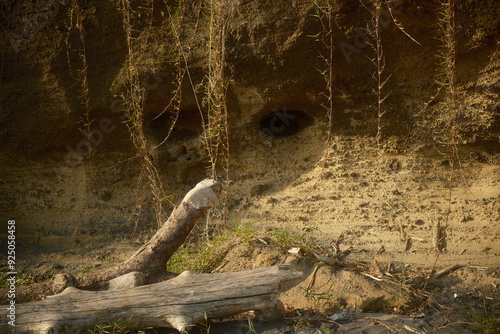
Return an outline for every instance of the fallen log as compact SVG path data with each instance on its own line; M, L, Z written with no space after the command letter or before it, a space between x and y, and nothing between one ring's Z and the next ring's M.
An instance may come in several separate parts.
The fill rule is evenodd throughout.
M15 327L8 325L6 308L0 309L0 333L49 333L58 334L67 333L74 334L100 323L110 323L124 321L129 323L157 327L172 327L182 332L204 319L232 315L251 310L264 311L275 308L279 294L290 286L287 282L292 283L302 276L302 273L294 270L288 264L234 273L212 274L200 274L189 272L184 272L175 278L167 281L128 289L100 291L87 291L69 287L61 293L45 300L16 305L15 312Z

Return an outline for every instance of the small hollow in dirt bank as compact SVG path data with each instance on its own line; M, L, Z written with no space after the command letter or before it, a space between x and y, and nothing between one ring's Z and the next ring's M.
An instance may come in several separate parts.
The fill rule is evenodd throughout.
M259 124L260 131L270 137L284 138L295 135L305 128L313 124L314 122L313 118L302 110L288 110L284 109L278 109L267 113L260 119Z

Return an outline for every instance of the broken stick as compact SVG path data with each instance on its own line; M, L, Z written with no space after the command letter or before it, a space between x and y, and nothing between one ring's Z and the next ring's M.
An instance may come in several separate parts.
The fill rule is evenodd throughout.
M443 269L437 272L430 278L435 279L436 279L441 277L452 272L457 270L463 267L462 265L456 264L451 266L450 266Z
M222 190L222 186L220 182L210 179L205 179L197 184L194 188L187 193L178 207L174 210L169 218L151 239L134 253L128 260L114 268L93 274L88 274L84 280L80 280L78 286L86 288L90 287L95 288L101 286L110 279L134 271L138 271L144 274L147 282L154 281L154 276L160 276L165 273L166 263L170 258L185 241L191 232L199 218L219 199Z

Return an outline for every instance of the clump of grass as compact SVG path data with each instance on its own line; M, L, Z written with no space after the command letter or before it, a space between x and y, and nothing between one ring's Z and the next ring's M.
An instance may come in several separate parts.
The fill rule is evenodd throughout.
M167 262L167 270L176 273L180 273L186 270L201 273L209 273L215 270L220 265L230 249L234 247L228 240L216 238L209 241L205 241L179 249L173 257Z
M467 316L469 320L469 324L476 329L480 331L480 333L487 334L492 334L500 332L500 314L496 310L494 305L489 307L484 301L483 304L479 308L470 307L467 312Z
M243 243L248 243L254 240L256 231L254 226L250 223L240 223L234 227L233 232Z
M255 237L255 229L249 224L242 224L237 226L232 230L230 229L216 230L210 239L202 238L198 238L177 251L167 263L167 270L171 272L178 273L186 270L203 273L210 273L220 266L226 256L235 246L250 243Z
M224 261L228 253L237 246L247 245L251 251L256 239L256 230L252 224L249 223L245 224L240 224L232 228L216 229L209 239L196 235L192 235L192 239L176 252L170 259L167 264L167 270L171 272L178 273L186 270L203 273L208 273L212 272L220 266ZM305 234L288 227L283 227L271 231L266 238L271 245L278 246L283 250L287 250L292 247L299 247L308 252L310 242Z
M87 274L93 272L95 269L95 267L91 266L86 266L78 271L80 272L78 273L83 274Z
M288 226L284 227L281 227L274 230L271 234L274 240L273 240L276 244L285 249L288 249L292 247L300 247L304 249L304 250L309 249L308 240L305 234L293 229Z
M37 275L25 273L18 273L15 277L16 281L15 285L18 286L30 285L50 279L50 276L41 275ZM12 276L8 275L6 275L1 278L0 279L0 289L7 288L10 286L10 282L6 280Z
M134 324L127 320L117 322L105 324L98 324L84 332L86 334L133 334L158 333L153 327L143 326L138 325L140 324Z

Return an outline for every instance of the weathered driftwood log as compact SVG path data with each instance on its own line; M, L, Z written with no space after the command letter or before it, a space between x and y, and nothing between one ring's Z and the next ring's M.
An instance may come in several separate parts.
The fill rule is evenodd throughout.
M169 218L151 239L139 249L127 260L114 268L86 275L83 280L79 280L78 287L87 288L95 288L105 283L111 279L133 271L141 271L145 276L146 282L150 282L152 277L159 276L165 273L166 264L169 259L184 242L189 235L198 220L208 209L214 205L219 198L222 190L221 183L211 179L205 179L197 184L194 188L187 193L178 207L174 210Z
M182 332L206 317L210 318L231 315L251 310L266 310L275 307L279 295L285 287L284 283L299 279L303 273L294 270L288 264L234 273L212 274L200 274L185 272L171 280L129 289L101 291L86 291L71 287L59 294L45 300L16 305L16 327L12 327L7 324L7 316L4 307L0 312L0 333L67 333L74 334L100 323L110 323L127 320L131 324L138 324L157 327L173 327Z

